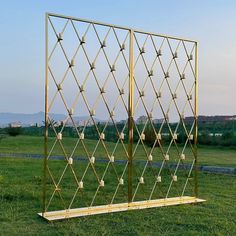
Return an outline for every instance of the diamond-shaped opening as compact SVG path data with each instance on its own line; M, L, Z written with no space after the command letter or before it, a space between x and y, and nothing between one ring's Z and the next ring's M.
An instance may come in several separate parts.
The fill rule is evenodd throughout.
M62 201L61 196L63 199L60 186L59 187L63 172L66 172L67 168L67 162L64 160L51 160L49 161L48 162L48 183L47 181L48 186L48 190L47 195L48 203L50 200L50 198L53 198L52 202L54 202L54 199L58 197L58 204L60 204L60 210L61 209L66 208L66 205L63 204L65 204L64 199ZM59 205L57 205L57 209L59 206Z
M193 143L193 140L189 141L190 140L186 140L186 151L184 151L188 154L186 154L188 158L187 157L185 162L188 163L192 162L191 161L195 160L195 154L194 156L195 151L195 147L196 148Z
M187 100L187 96L183 86L181 85L183 84L180 84L176 92L175 91L177 98L175 100L176 106L177 106L179 111L183 117L186 116L187 113L185 112Z
M119 163L117 167L117 171L120 178L119 179L119 186L118 184L114 194L112 196L112 201L114 204L119 203L123 203L128 201L128 195L127 191L128 187L128 181L127 166L127 162L121 162L123 163Z
M134 33L134 49L133 47L134 55L134 62L136 62L139 57L139 61L141 58L141 50L144 55L145 51L144 53L145 50L145 46L147 41L150 36L144 34L138 33ZM143 48L144 50L142 50Z
M58 44L53 53L48 63L49 69L49 74L51 77L51 78L55 80L57 84L60 84L69 69L69 62L66 58L60 46Z
M99 182L96 181L95 185L94 183L94 186L96 190L94 191L93 192L93 200L92 205L102 205L110 203L107 194L104 194L104 191L106 192L110 185L107 185L106 182L104 175L104 173L106 170L106 168L108 172L109 166L110 164L107 162L102 161L99 156L99 160L98 157L94 165L96 172L99 177ZM114 185L111 189L114 190L115 186ZM103 186L102 184L103 181ZM105 190L103 189L107 189Z
M176 102L174 102L177 100L175 99L176 100L174 101L173 100L170 106L169 107L168 117L169 121L174 129L172 129L173 131L173 133L175 129L178 121L179 121L179 111L180 113L178 106L177 108Z
M161 93L161 97L159 99L159 103L163 110L165 116L167 114L169 106L170 106L171 103L172 105L173 100L171 92L170 93L168 85L165 80L161 87L160 91Z
M115 71L113 73L114 75L112 79L115 82L116 86L116 87L121 88L127 87L129 79L129 71L127 67L127 65L122 55L119 55L119 57L116 62L115 65Z
M55 146L54 145L53 150L51 154L52 155L56 155L54 156L61 155L65 155L65 153L69 156L72 154L74 146L76 145L77 140L76 138L77 134L75 130L72 126L67 126L62 130L64 131L57 134L59 136L61 133L62 135L62 140L57 140L57 142ZM61 145L58 144L61 143Z
M147 122L147 117L145 108L143 104L142 103L141 98L135 98L137 99L133 99L135 100L134 111L134 119L136 123L145 124L146 120Z
M134 136L137 140L134 144L134 158L132 159L137 160L141 160L146 161L147 159L147 152L148 152L145 144L143 144L138 136L137 132L134 132Z
M50 75L49 74L48 85L48 101L49 111L50 113L53 108L55 113L56 112L57 112L55 108L55 104L54 100L59 100L55 103L59 103L58 101L60 101L63 106L62 108L61 106L61 112L62 110L64 114L65 113L64 104L62 104L60 94L58 90L58 87L57 86Z
M56 32L62 32L65 26L69 21L68 19L61 18L50 16L49 17L49 24L51 28L53 24L53 26Z
M92 74L90 74L86 83L84 86L84 90L83 94L86 100L87 106L88 104L88 109L93 109L93 107L97 98L101 99L100 96L101 93L100 92L98 86L94 77ZM96 111L95 112L96 114Z
M65 99L65 101L69 109L74 108L73 106L76 98L80 92L78 86L74 77L71 71L69 71L64 81L61 85L62 86L62 90L61 92L63 95L63 99Z
M96 140L95 143L93 150L92 155L96 157L96 159L103 160L101 161L106 161L106 163L109 159L109 155L105 142L104 142L101 140Z
M152 38L152 43L154 47L156 52L158 52L158 50L162 48L162 45L165 40L166 40L165 37L163 37L152 35L151 40Z
M105 26L97 24L93 24L92 29L93 27L93 29L97 35L98 40L100 41L101 45L103 45L104 48L107 47L107 42L109 38L110 34L112 34L112 28L108 26Z
M181 150L181 154L179 164L179 168L183 173L186 177L187 177L191 168L193 163L194 163L195 157L194 157L192 148L188 146L187 146Z
M74 101L74 107L73 105L74 111L74 113L73 118L77 125L77 126L81 126L83 129L88 126L89 127L94 124L93 123L92 120L91 120L89 108L86 106L86 102L85 101L82 93L80 93Z
M80 86L84 85L85 82L89 74L92 74L91 67L82 48L82 46L78 51L78 52L74 59L74 66L72 68L78 82Z
M180 77L179 72L176 67L174 63L172 63L169 69L169 73L170 77L168 80L169 85L172 92L174 94L176 90L177 90L180 85Z
M163 166L158 172L158 174L156 178L156 183L152 190L153 192L151 196L151 199L165 198L168 191L169 186L171 179L171 171L168 166L164 161ZM159 176L159 180L158 178Z
M126 124L127 124L128 118L127 110L128 108L124 106L124 104L126 101L125 97L124 99L123 97L123 102L120 98L119 103L116 107L115 105L114 112L115 116L114 117L115 122L116 120L117 127L119 131L120 132L124 131L123 129ZM125 135L125 138L127 141L126 137Z
M110 110L109 112L110 108L106 106L107 101L103 98L105 98L105 96L101 95L94 105L94 107L96 114L96 118L99 119L98 123L101 124L99 131L102 132L102 131L104 127L105 124L106 126L106 123L110 121Z
M153 45L151 37L150 36L146 38L145 45L141 44L140 43L137 38L137 41L135 41L139 50L142 50L140 51L141 55L140 60L142 60L145 65L145 67L148 71L152 71L151 70L155 64L155 63L157 60L157 53L156 53L154 45Z
M188 171L187 178L183 179L184 185L183 183L182 194L188 196L193 196L194 194L194 170L195 172L194 167L191 172L188 168Z
M76 128L72 125L74 125L73 121L74 120L69 117L68 117L62 121L56 121L49 117L50 121L50 123L48 131L49 135L49 139L48 148L50 156L67 156L71 155L73 148L75 145L77 141L78 134ZM60 115L54 115L57 116L62 116Z
M152 82L148 80L145 86L145 93L146 95L142 97L142 99L143 103L142 101L143 107L145 104L146 110L145 108L147 115L151 112L152 112L153 108L157 102L156 92L155 92L151 83Z
M115 170L118 170L119 166L117 169L113 164L113 167L111 163L109 163L106 172L106 174L103 174L102 178L104 182L104 187L99 187L99 191L94 202L94 205L109 204L112 202L113 198L114 195L118 186L120 177L121 177L121 173L117 174L119 173ZM125 188L124 190L123 186L119 186L120 190L119 192L123 191L123 196L125 197L126 195ZM118 195L116 198L116 201L120 201L122 200L118 198L117 199ZM123 201L124 199L124 198L122 199Z
M66 55L68 60L71 61L76 54L76 50L77 51L80 44L80 42L78 39L77 35L71 22L70 20L66 28L63 33L62 38L63 38L60 42L64 51Z
M185 58L187 58L187 59L192 65L194 68L196 61L195 62L196 57L195 59L196 53L196 44L193 42L182 41L182 43L184 50L185 54Z
M159 92L160 87L163 82L164 77L164 73L161 67L159 60L157 60L153 68L153 76L151 76L152 82L153 91L155 88L155 92Z
M116 58L120 51L120 46L112 30L112 28L106 38L101 38L101 43L103 46L103 51L102 53L106 55L107 59L108 60L110 65L113 65L116 59Z
M173 39L168 39L170 47L170 49L172 53L174 59L173 64L180 73L183 71L186 65L187 60L188 62L188 57L186 57L186 53L182 43L182 41Z
M165 198L165 191L164 193L165 189L163 192L163 183L157 182L156 182L153 187L151 191L150 196L149 195L150 200L160 199Z
M128 136L127 123L125 123L119 122L121 123L117 123L116 126L119 133L118 135L117 133L117 139L115 143L114 144L116 145L110 145L110 152L113 157L114 155L115 162L116 160L120 163L122 163L128 159L128 144L127 146L128 140ZM122 136L124 137L121 137ZM120 161L122 162L119 162Z
M171 197L181 196L182 192L183 191L181 191L184 184L184 180L183 182L180 174L180 176L173 174L174 175L170 176L170 180L168 188L168 195L166 196ZM174 180L174 178L176 178L177 176L177 180Z
M45 211L52 211L60 209L66 209L66 207L67 207L61 194L59 190L55 191L55 185L54 185L52 180L48 177L46 186L47 190L46 199L46 204L47 210Z
M74 27L76 35L80 37L79 38L81 41L83 36L85 40L84 39L85 43L87 38L86 34L90 29L91 31L91 27L92 27L90 23L84 22L73 20L72 19L72 24Z
M54 86L52 89L53 90L51 94L53 96L49 96L48 102L49 110L49 114L52 114L52 119L55 121L59 121L63 120L67 117L68 113L68 109L67 104L63 102L63 92L61 91L56 91L55 85L51 85ZM52 91L48 92L50 93ZM48 89L51 90L50 88Z
M133 166L134 166L133 184L133 190L135 195L133 200L136 201L144 200L148 200L151 193L153 187L155 183L155 176L156 172L155 168L152 167L150 163L144 162L139 162L135 161Z
M48 19L48 39L51 39L48 42L48 47L50 54L55 44L58 40L59 34L60 32L63 36L63 33L65 30L69 22L69 20L60 18L56 18L51 16Z
M142 90L148 77L148 74L147 69L146 69L144 64L141 58L140 57L136 64L134 73L135 83L135 88L136 86L140 89L138 90Z
M150 155L152 156L152 162L156 163L153 165L156 166L158 168L160 167L163 160L162 149L162 145L163 145L161 140L159 140L159 142L155 140L152 145L149 154ZM159 144L160 142L160 146Z
M152 114L152 122L156 127L160 127L161 123L162 124L164 117L161 107L158 101L159 100L155 100L155 104L154 102L153 107L151 111L150 112L151 116ZM158 128L157 131L159 130Z
M165 39L162 44L161 47L161 56L160 54L159 59L163 67L165 74L168 70L168 69L173 62L174 64L173 56L168 43L167 39Z
M99 39L98 39L95 31L94 30L92 25L86 35L85 42L83 45L83 47L89 59L89 62L92 63L93 63L95 59L98 54L102 53L101 46Z
M84 188L80 188L78 187L71 195L71 201L68 208L70 209L74 209L83 207L87 207L91 206L89 204L88 198L89 192L89 190L85 191Z
M104 87L105 91L104 94L103 94L106 101L110 110L110 111L114 111L114 107L117 106L117 107L124 106L122 103L122 98L121 100L119 88L117 88L117 86L114 80L110 74L109 80L108 78L107 82L105 88ZM114 119L118 117L119 117L120 114L119 113L115 113L114 115ZM127 105L126 99L125 101L125 105ZM122 95L123 97L125 96L123 95Z
M184 125L188 134L186 134L186 133L185 131L185 135L191 134L193 134L193 130L194 132L193 128L195 120L194 115L193 117L192 109L187 102L185 109L184 114L185 112L185 116L183 121L181 122L184 122Z
M60 191L65 203L68 209L69 206L74 192L77 188L77 182L76 178L73 174L71 169L69 165L68 167L65 171L63 175L61 181L60 179L60 184L58 184L59 191Z
M181 84L185 89L188 94L192 93L193 91L194 93L194 86L195 78L191 67L190 66L189 62L183 74L185 75L184 79L182 79Z
M105 83L108 78L110 79L111 75L110 76L111 72L110 73L111 68L110 67L111 63L107 61L102 51L98 56L96 61L95 64L96 67L93 72L95 73L96 77L101 88L105 85Z
M169 155L169 159L168 164L170 165L172 169L176 169L174 168L176 167L179 160L179 153L177 149L178 147L177 148L172 140L172 144L170 144L168 153Z
M188 178L189 176L190 178L190 182L192 177L190 174L190 170L192 169L192 164L194 161L194 159L191 153L187 152L184 148L179 158L178 164L175 169L174 175L178 176L177 177L177 181L174 181L174 182L179 190L182 192L184 191L185 185ZM187 157L188 161L185 161ZM190 197L192 194L191 192ZM184 158L183 156L184 154ZM193 188L192 189L193 191Z
M78 175L78 180L83 182L83 189L81 190L83 193L82 199L84 204L84 206L90 206L97 188L98 184L98 180L96 176L97 174L97 166L102 164L100 163L96 163L96 165L93 165L94 169L93 171L92 164L86 162L85 161L86 165L82 163L83 166L81 166L81 161L77 161L79 162L74 164L78 166L75 167L75 170ZM81 205L80 198L76 198L74 202L74 206L77 205ZM77 196L81 194L79 193L77 193ZM98 178L100 178L99 175ZM95 169L95 173L94 171Z
M116 28L113 28L113 33L117 40L117 44L123 49L123 52L128 52L129 46L130 32L127 30L120 29ZM124 42L125 46L126 47L121 47Z
M145 136L143 137L146 138L142 141L145 143L147 151L148 151L149 154L152 148L153 150L153 148L158 146L157 137L158 132L156 132L155 124L153 123L153 119L150 123L150 121L147 122L145 127L144 128L142 132Z

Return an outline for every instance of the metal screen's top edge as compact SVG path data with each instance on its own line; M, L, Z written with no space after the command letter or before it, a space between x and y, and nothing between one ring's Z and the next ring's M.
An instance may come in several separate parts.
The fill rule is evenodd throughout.
M149 32L137 29L135 29L127 27L116 25L100 22L79 18L68 16L52 13L47 12L46 15L46 16L50 17L54 17L68 19L82 22L95 24L100 25L117 28L119 29L128 30L130 31L131 30L137 33L153 35L151 36L157 36L161 37L166 38L177 40L180 40L193 43L199 43L195 40L185 38L172 36L162 34L152 33L154 32Z

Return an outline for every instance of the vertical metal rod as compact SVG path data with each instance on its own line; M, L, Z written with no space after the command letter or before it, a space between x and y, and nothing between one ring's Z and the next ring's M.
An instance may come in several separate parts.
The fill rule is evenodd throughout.
M45 19L45 59L46 64L45 62L45 120L44 139L44 168L43 173L44 171L43 178L43 208L42 213L44 214L46 210L46 193L47 171L47 165L48 147L48 17L49 17L47 13L46 12Z
M195 197L198 197L198 154L197 150L198 136L198 44L199 43L195 42L195 118L194 135L194 151L195 155L194 172L194 182L195 180L194 187L194 191Z
M129 63L129 91L128 110L128 153L129 157L128 164L128 203L132 202L132 190L133 172L133 129L134 123L133 125L134 119L133 117L134 113L134 64L134 58L133 45L134 31L130 29L130 34Z

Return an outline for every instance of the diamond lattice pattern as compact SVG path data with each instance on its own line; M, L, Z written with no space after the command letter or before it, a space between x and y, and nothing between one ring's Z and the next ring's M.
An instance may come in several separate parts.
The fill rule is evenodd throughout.
M49 16L48 21L49 28L48 35L48 137L46 196L46 202L45 211L93 206L127 202L128 175L127 173L129 156L128 151L128 130L130 66L130 30L89 22ZM192 172L195 162L195 152L193 140L196 116L195 107L195 83L196 79L195 70L195 43L189 42L183 40L143 33L134 32L133 37L134 78L130 78L134 81L134 127L133 160L133 201L163 198L174 196L192 195L194 186ZM186 119L187 115L194 118ZM59 113L64 115L55 115Z

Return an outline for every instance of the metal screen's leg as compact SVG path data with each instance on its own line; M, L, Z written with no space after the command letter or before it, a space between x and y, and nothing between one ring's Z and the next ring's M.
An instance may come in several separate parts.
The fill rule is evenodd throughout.
M45 19L45 28L46 32L45 33L45 46L46 44L45 51L46 62L45 65L45 122L44 141L44 165L43 189L43 195L42 208L43 206L42 212L45 213L46 209L46 190L47 166L48 145L48 15L46 12Z
M133 166L133 162L132 164L133 156L133 121L134 123L133 114L133 109L134 89L134 67L133 56L134 58L133 51L133 40L134 34L133 30L130 30L130 37L129 66L129 89L128 112L128 152L129 156L128 167L128 202L132 202L132 184Z
M195 46L195 112L195 119L194 136L194 152L195 157L194 172L194 187L195 197L198 197L198 155L197 151L198 133L198 44L196 41Z

